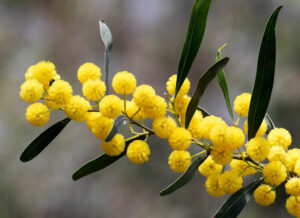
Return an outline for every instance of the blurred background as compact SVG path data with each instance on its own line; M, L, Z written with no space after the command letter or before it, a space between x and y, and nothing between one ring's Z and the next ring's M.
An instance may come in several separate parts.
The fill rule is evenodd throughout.
M139 166L132 164L125 158L98 173L91 175L76 182L72 182L72 173L87 161L96 157L102 153L99 141L87 129L84 123L72 122L43 153L29 163L21 163L18 158L23 150L38 134L65 115L53 112L49 125L41 128L32 127L25 121L25 110L28 105L21 100L18 94L20 85L24 80L24 73L29 66L41 60L48 60L54 62L60 75L72 84L76 94L81 94L81 86L76 77L78 67L86 61L94 62L103 69L104 47L99 36L98 19L104 19L111 29L114 37L114 44L110 68L112 73L127 70L135 74L139 84L148 83L155 87L158 94L162 95L165 91L165 83L169 76L175 74L186 32L193 0L167 0L66 0L62 1L46 0L0 0L0 139L0 164L1 168L0 187L0 218L63 218L67 217L144 218L154 218L211 217L227 197L215 198L208 195L205 190L203 177L197 174L189 184L174 194L164 197L159 196L159 191L179 176L169 169L167 159L171 150L165 141L152 137L150 141L151 151L150 162ZM209 13L207 27L200 51L189 75L192 84L190 95L194 91L198 78L214 61L217 49L227 41L228 45L222 52L231 59L225 70L232 98L244 91L251 92L254 83L259 46L267 19L275 8L283 4L277 27L277 64L274 91L268 111L277 126L288 128L293 136L293 146L299 147L300 140L299 127L300 94L299 90L300 78L300 2L296 0L254 0L250 1L232 0L214 0ZM239 217L275 218L289 217L284 207L285 197L279 189L276 203L269 207L263 208L251 201ZM230 120L221 91L216 81L209 86L200 104L209 111Z

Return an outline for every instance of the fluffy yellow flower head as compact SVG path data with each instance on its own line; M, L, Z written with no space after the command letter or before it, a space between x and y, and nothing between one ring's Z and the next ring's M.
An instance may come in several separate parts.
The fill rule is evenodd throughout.
M34 103L27 107L26 114L26 118L29 123L34 126L42 126L46 124L49 121L50 117L50 113L48 109L44 104L40 103Z
M206 181L205 184L206 189L209 194L215 197L219 197L224 195L226 194L224 190L222 189L221 188L219 184L219 179L220 175L218 174L213 174L209 176Z
M210 155L211 155L212 158L216 163L224 166L232 161L233 155L233 151L227 151L229 150L223 147L219 146L220 147L213 147L213 148Z
M255 200L258 204L263 206L267 206L273 203L276 197L276 195L275 191L273 191L271 186L264 184L262 185L260 185L254 192L254 196Z
M33 74L34 65L31 65L27 70L25 74L25 80L29 80L34 79Z
M282 147L283 149L287 150L288 146L291 145L292 139L290 134L289 131L283 128L274 128L276 129L272 129L268 135L267 139L269 144L272 146L278 145Z
M199 128L200 124L201 120L202 122L203 117L202 112L197 110L194 114L189 125L188 130L191 134L193 138L198 139L202 138L202 135L201 137Z
M117 156L121 154L124 150L125 146L125 141L124 136L120 134L116 134L111 141L108 142L102 141L102 148L105 154L112 156Z
M166 88L169 93L169 94L173 96L175 93L176 84L177 76L175 73L174 75L172 75L169 79L166 84ZM181 87L177 95L179 96L183 96L187 94L190 88L190 81L186 78Z
M300 197L298 196L291 196L287 199L286 204L286 208L289 213L294 216L299 217L300 217Z
M296 196L300 196L300 178L295 178L297 177L289 179L285 185L285 189L288 194Z
M207 178L211 176L211 175L218 174L220 173L222 169L222 165L217 164L212 160L211 156L208 156L206 160L200 165L198 169L201 174Z
M50 107L51 109L55 109L61 107L62 107L71 99L73 92L73 90L69 83L65 81L61 80L55 80L49 88L48 90L48 94L45 97L45 101L46 105Z
M248 117L248 113L251 99L251 94L249 93L242 93L242 94L236 97L234 101L234 111L239 115L244 117Z
M41 83L34 79L29 79L31 80L26 80L20 87L20 93L19 91L20 96L25 102L32 103L41 99L44 91L43 86Z
M284 164L286 163L287 159L287 155L285 151L282 147L278 146L273 146L272 148L271 146L268 156L269 161L280 161Z
M300 155L295 163L294 172L299 176L300 176Z
M133 94L133 99L137 106L138 105L140 107L145 107L151 104L156 95L155 92L155 91L151 86L143 84L143 85L138 86L135 90Z
M88 122L92 132L97 138L104 140L110 131L113 125L114 120L110 118L108 118L104 116L100 113L97 114L99 115L91 115L94 117L89 118ZM90 113L91 112L87 113L90 114Z
M174 150L170 155L168 159L168 163L171 169L175 172L179 173L183 172L190 166L191 162L191 156L189 152L188 151L184 151Z
M129 117L131 117L136 120L142 120L146 118L146 117L142 109L141 109L136 105L134 101L126 101L126 112ZM123 110L125 111L124 107Z
M155 96L152 100L151 104L146 105L148 106L143 107L143 111L148 118L153 119L164 116L166 113L167 103L166 105L165 99L159 96Z
M209 140L210 140L210 132L214 126L222 124L227 124L219 117L217 117L212 115L204 118L202 120L199 127L200 134L205 138Z
M235 172L242 176L242 177L246 177L245 176L253 174L257 172L258 171L248 165L247 163L242 160L238 160L234 159L230 162L230 165L231 171ZM251 162L248 164L253 165Z
M185 150L189 148L191 144L192 138L191 133L190 135L189 131L184 128L179 127L175 127L169 136L168 140L169 144L172 148L172 149L177 150Z
M153 130L158 137L163 138L168 138L171 133L173 130L173 129L177 127L176 123L174 119L168 116L169 117L162 116L164 117L160 117L153 120L152 126Z
M234 150L238 148L244 144L245 140L245 136L243 132L240 128L234 126L230 126L232 127L227 128L225 138L226 149L227 147L230 150Z
M135 140L129 144L127 151L127 156L130 161L136 164L141 164L148 161L149 160L150 150L148 145L145 141L139 140Z
M251 158L258 161L262 161L267 158L269 153L270 147L267 142L266 139L260 136L258 137L252 138L247 144L246 152Z
M296 172L294 170L296 161L299 159L300 155L300 149L294 148L295 149L291 149L287 151L287 160L286 164L285 164L288 170L288 171L292 172Z
M279 161L272 161L265 165L264 169L263 170L264 181L269 184L278 186L279 185L283 182L284 182L287 176L286 169L284 165Z
M88 112L86 118L86 124L89 130L92 131L93 126L96 121L97 123L97 119L98 119L103 115L99 112Z
M256 134L256 136L261 136L265 135L265 134L267 130L267 124L265 120L264 119ZM247 119L244 123L243 128L246 135L248 135L248 121Z
M179 96L177 95L174 102L175 110L175 112L181 116L183 118L185 118L186 111L189 103L191 99L191 97L187 95L181 96ZM174 110L174 109L171 103L169 105L170 109Z
M136 80L135 76L127 71L121 71L123 72L118 72L114 77L112 81L112 86L114 90L117 94L130 94L133 92L136 87Z
M215 147L224 146L225 146L225 137L228 127L226 124L222 123L216 125L211 129L210 134L210 139L212 143Z
M100 111L102 114L103 115L109 118L114 118L121 114L123 107L121 99L115 95L107 95L100 101L99 106Z
M34 79L38 80L39 82L43 84L43 85L46 89L49 87L51 79L52 81L56 75L55 65L53 63L44 61L42 61L38 63L32 68L32 74Z
M82 122L86 120L88 111L91 107L90 103L82 97L81 97L78 95L71 97L67 103L66 103L64 111L65 113L69 118L78 122Z
M219 180L219 184L221 189L227 193L232 194L236 192L237 191L242 188L242 185L243 181L242 177L238 175L238 173L231 171L225 171L224 173L220 175Z
M101 100L103 96L104 96L106 91L106 87L104 82L100 80L93 80L89 79L83 84L82 89L83 95L89 100L97 101Z
M94 80L99 80L102 74L101 71L101 69L93 63L86 63L82 65L81 65L78 70L77 77L79 81L83 84L84 83L89 79Z

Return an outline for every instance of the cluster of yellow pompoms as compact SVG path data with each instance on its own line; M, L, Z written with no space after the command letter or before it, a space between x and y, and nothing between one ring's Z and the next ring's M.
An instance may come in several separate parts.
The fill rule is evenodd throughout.
M27 108L26 118L33 126L41 126L47 123L50 117L50 110L63 110L70 119L80 122L86 121L87 128L98 138L102 140L102 149L107 155L117 156L126 151L127 156L130 161L137 164L141 164L149 160L150 149L147 143L148 137L153 134L160 138L167 139L172 151L168 159L168 164L173 171L180 173L185 171L190 166L192 159L207 152L208 157L199 167L199 171L206 179L205 186L208 193L216 197L221 196L227 193L232 194L242 188L243 177L257 173L263 175L264 183L255 190L254 197L257 203L264 206L272 204L276 197L275 188L285 182L285 189L290 196L286 202L286 208L290 214L300 217L300 149L288 149L292 142L291 136L287 129L275 128L268 131L267 121L263 121L255 137L247 142L248 124L247 120L251 98L251 93L243 93L235 98L234 105L234 110L239 117L230 126L220 117L212 115L204 117L200 109L195 112L187 129L184 127L187 108L191 99L188 95L190 84L189 79L185 80L176 97L174 96L177 76L173 74L166 83L167 94L163 97L157 95L154 89L149 85L143 84L138 86L134 75L127 71L116 73L112 81L112 86L115 94L106 94L107 87L101 79L101 69L93 63L85 63L79 67L77 77L82 86L83 97L73 94L73 89L68 82L61 80L60 76L56 73L55 66L49 62L42 61L33 66L29 67L25 75L26 81L20 86L20 95L23 100L32 104ZM108 143L105 140L113 125L115 117L123 114L130 121L128 125L133 136L127 139L120 133L116 134ZM200 152L193 155L190 154L189 149L192 143L200 148ZM152 129L144 125L145 119L152 119ZM141 131L137 132L131 125L139 126ZM131 140L143 135L145 140ZM42 99L44 103L33 103ZM129 140L133 141L125 146ZM239 125L243 121L243 125Z

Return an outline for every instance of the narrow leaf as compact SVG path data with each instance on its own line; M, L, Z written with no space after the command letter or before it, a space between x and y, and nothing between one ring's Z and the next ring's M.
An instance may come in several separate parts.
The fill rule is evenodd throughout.
M51 143L51 142L65 127L70 121L69 117L64 119L56 123L50 127L42 133L32 142L30 144L23 152L21 155L20 160L23 162L27 162L33 159L34 158L47 147L47 145Z
M107 136L105 140L107 142L111 140L112 140L113 137L119 132L121 128L129 122L127 118L123 115L119 115L114 121L114 122L113 126L111 130Z
M173 183L166 188L160 192L161 197L162 196L170 194L180 188L187 184L194 176L199 166L204 162L207 157L207 154L203 154L195 159L191 164L187 170Z
M228 111L232 120L233 122L234 120L233 112L232 108L230 96L227 81L225 75L224 69L222 69L217 75L217 79L220 86L222 90L226 104ZM216 62L220 61L222 57L221 53L222 49L228 44L225 44L219 48L217 54L216 58Z
M188 74L190 70L194 60L197 54L201 44L205 30L207 17L210 6L212 0L195 0L191 14L187 33L183 48L180 59L178 67L178 72L175 92L175 96L176 96Z
M270 100L273 87L274 77L275 72L276 54L276 39L275 30L277 18L280 10L283 7L281 6L274 11L267 24L262 41L259 53L257 68L256 77L251 99L249 110L248 119L248 126L249 124L248 133L248 141L255 136L265 116Z
M208 112L206 112L208 111L203 108L198 106L197 109L198 111L199 109L202 113L203 117L209 116L212 115Z
M263 178L261 178L257 180L246 186L235 193L229 197L229 198L222 206L219 210L214 216L214 218L230 218L237 217L249 201L253 193L259 185L263 182Z
M200 99L209 83L213 80L219 71L224 68L224 66L228 63L229 59L228 57L225 57L213 65L207 72L203 74L199 81L195 92L191 99L191 100L187 108L185 123L185 125L186 129L187 129L192 118L198 106Z
M130 140L129 139L126 143L124 151L119 155L117 156L111 156L104 154L95 159L88 162L81 167L73 174L72 179L75 181L90 174L94 173L101 170L105 168L113 163L118 160L125 155L128 147L130 143L136 140L141 140L145 139L145 135L142 135Z
M105 64L105 76L106 94L110 93L109 92L109 79L108 81L109 73L109 68L110 56L113 44L113 39L112 34L109 28L105 22L101 20L99 21L100 31L100 35L103 42L105 46L105 54L104 52L105 58L104 62Z

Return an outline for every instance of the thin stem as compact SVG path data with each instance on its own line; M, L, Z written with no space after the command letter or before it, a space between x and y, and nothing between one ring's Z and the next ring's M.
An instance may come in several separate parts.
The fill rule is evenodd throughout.
M242 115L239 115L236 121L236 122L233 123L233 125L237 127L239 123L241 116Z
M193 158L199 156L204 153L208 151L205 150L203 151L202 151L191 156Z

